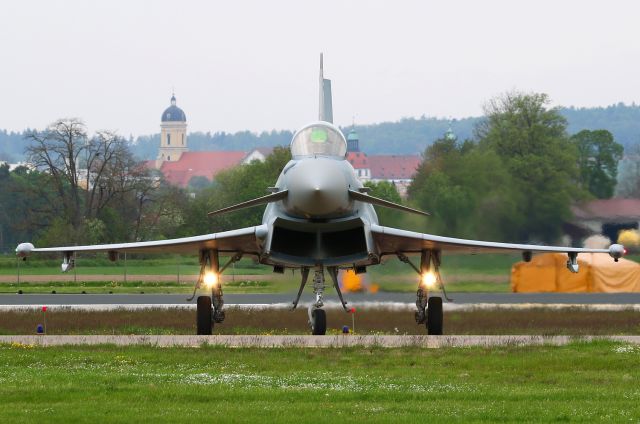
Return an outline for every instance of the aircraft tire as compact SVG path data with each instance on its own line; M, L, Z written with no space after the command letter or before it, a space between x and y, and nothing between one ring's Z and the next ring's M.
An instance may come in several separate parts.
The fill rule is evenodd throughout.
M214 323L212 319L212 307L211 298L208 296L199 296L197 299L197 335L211 335L212 333Z
M430 335L443 335L443 306L441 297L429 297L427 305L427 322L426 320L427 334Z
M326 335L326 312L322 309L314 309L312 312L312 324L311 322L312 330L312 335Z

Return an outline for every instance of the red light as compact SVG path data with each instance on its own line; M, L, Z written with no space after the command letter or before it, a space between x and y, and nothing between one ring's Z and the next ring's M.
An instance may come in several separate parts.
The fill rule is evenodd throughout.
M351 313L355 313L356 311L355 307L353 307L348 311Z
M47 306L42 306L42 312L46 312L47 310Z
M623 255L626 255L627 254L627 250L626 247L623 251Z

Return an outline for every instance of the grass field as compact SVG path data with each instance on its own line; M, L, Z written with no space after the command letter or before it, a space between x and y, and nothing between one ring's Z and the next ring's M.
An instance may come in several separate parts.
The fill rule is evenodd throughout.
M192 257L174 257L154 259L130 259L127 263L128 283L121 282L124 272L123 261L113 263L102 257L80 259L76 270L78 274L90 276L105 276L104 281L83 281L81 276L75 283L73 273L66 274L67 281L47 281L47 276L60 277L59 260L39 258L35 257L20 265L22 280L19 288L16 280L16 259L7 257L0 257L0 278L6 282L0 284L0 292L14 293L20 288L25 293L50 293L53 289L58 293L141 293L189 293L192 289L192 283L177 284L178 272L181 277L197 275L199 270L196 259ZM443 261L442 273L448 292L510 292L511 288L509 283L511 266L521 258L517 255L505 254L485 255L447 255ZM226 285L228 293L259 293L294 292L299 284L299 271L292 274L289 270L283 275L271 274L271 268L254 263L248 259L243 259L236 266L225 271L226 276L234 274L243 277L238 281ZM409 267L394 258L379 266L370 267L365 277L369 284L376 285L381 291L412 292L416 291L417 277ZM176 281L153 281L153 276L176 277ZM627 257L640 262L640 255Z
M75 283L71 281L37 282L7 283L0 284L0 293L16 293L19 289L25 294L43 293L72 294L123 294L183 294L187 295L193 292L194 282L161 282L135 281L126 282L118 281L79 281ZM278 284L272 281L250 280L235 280L237 281L224 283L224 293L271 293L283 291L294 291L293 284Z
M151 258L147 259L129 259L126 263L126 270L128 275L196 275L200 272L196 256L190 257ZM123 275L125 270L125 263L122 259L114 263L103 257L94 257L86 258L78 257L76 270L80 273L88 275ZM24 275L53 275L60 274L60 268L61 260L41 258L34 256L25 261L20 262L20 273ZM272 272L269 268L254 263L249 259L244 259L228 269L227 273L258 275ZM2 257L0 261L0 275L15 275L18 267L16 259L12 257Z
M152 294L192 294L194 282L159 282L130 280L126 282L120 281L80 281L76 283L72 281L24 282L18 284L14 282L0 283L0 293L17 293L19 289L25 294L43 293L72 294L106 294L110 293L115 294L139 293ZM257 275L253 280L238 279L233 282L225 282L223 286L224 292L229 294L240 293L291 293L292 300L300 283L296 277L286 276L275 276L266 280ZM462 292L510 292L510 286L508 282L480 281L454 281L446 284L447 291L451 293ZM396 281L388 281L379 284L379 291L395 292L416 293L417 281L412 281L413 276L398 277ZM327 293L333 293L334 289L328 286ZM307 287L307 291L312 290Z
M575 308L559 309L536 308L524 310L498 309L483 309L445 312L444 321L445 334L506 335L640 335L640 313L631 310L615 311L595 311ZM84 311L64 309L53 309L46 312L47 334L195 334L195 311L182 309L161 309L101 311ZM294 312L282 309L244 309L233 307L226 309L226 321L214 327L214 334L309 334L307 311L303 308ZM357 310L355 317L356 333L361 334L426 334L425 325L416 325L412 310L400 310L388 308L362 309ZM0 311L0 334L34 334L37 325L45 323L43 313L38 310ZM352 327L352 316L339 310L329 310L327 314L328 333L338 334L344 325Z
M636 422L640 417L640 391L638 387L640 352L638 347L608 342L576 343L566 346L418 349L351 348L345 349L228 349L217 347L186 348L120 347L108 346L86 347L40 348L17 344L0 346L0 422L40 423L45 422L281 422L311 423L322 422L374 423L405 422Z
M493 254L489 255L447 255L443 263L443 272L459 274L481 274L501 275L509 271L512 264L520 260L519 255L505 254ZM179 267L181 274L198 274L197 256L138 259L127 259L127 271L132 275L175 275ZM124 261L111 262L102 255L77 258L78 269L84 274L122 274L124 270ZM35 275L56 274L60 272L60 260L56 259L32 256L29 260L20 264L21 273ZM409 274L409 267L393 257L380 266L371 268L378 275L386 275ZM262 274L271 272L270 268L255 263L250 259L243 259L234 266L237 274ZM0 275L12 275L16 273L16 259L9 255L0 258ZM414 258L414 263L419 259Z
M129 259L127 263L128 283L120 281L124 273L123 260L113 263L101 257L78 259L77 274L92 276L105 276L104 281L83 281L82 277L75 283L73 273L66 274L67 281L47 281L46 276L60 276L59 260L34 257L20 264L21 283L19 288L16 280L17 265L14 258L0 258L0 276L5 276L5 283L0 284L0 292L15 292L19 289L26 293L49 293L54 290L58 293L141 293L188 293L192 288L192 284L180 284L163 281L137 281L135 276L145 276L147 280L154 275L163 276L190 276L197 275L199 270L196 260L190 257L177 257L154 259ZM482 257L471 255L453 255L448 257L442 271L448 289L452 292L510 292L509 278L511 266L519 257L511 255L486 255ZM225 271L225 275L255 276L241 283L228 285L228 293L266 293L295 291L299 283L299 273L292 274L289 270L283 275L273 275L270 268L256 264L248 259L244 259L235 266ZM369 268L366 278L369 284L374 284L384 291L414 292L416 288L417 277L409 267L394 258L379 266Z

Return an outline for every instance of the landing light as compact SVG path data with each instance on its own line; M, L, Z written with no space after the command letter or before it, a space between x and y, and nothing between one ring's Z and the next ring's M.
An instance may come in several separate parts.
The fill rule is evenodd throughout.
M204 276L204 282L206 286L210 288L217 285L219 281L219 278L217 274L213 272L206 272Z
M423 274L422 275L421 282L423 286L425 286L428 288L433 288L435 285L437 280L436 275L432 272L427 272Z

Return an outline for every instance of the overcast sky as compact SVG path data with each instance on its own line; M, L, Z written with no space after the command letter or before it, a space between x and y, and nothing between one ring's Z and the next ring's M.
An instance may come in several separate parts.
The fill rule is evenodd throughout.
M0 9L0 129L21 130L27 127L41 128L59 117L82 117L91 129L114 129L127 136L158 132L161 113L168 104L174 86L178 104L186 113L190 131L219 131L293 129L317 118L318 58L320 50L325 53L325 76L332 79L336 124L371 123L415 116L462 117L481 114L483 102L498 94L513 89L548 93L556 105L603 106L621 101L629 103L640 100L640 3L636 1L344 1L90 1L4 1Z

